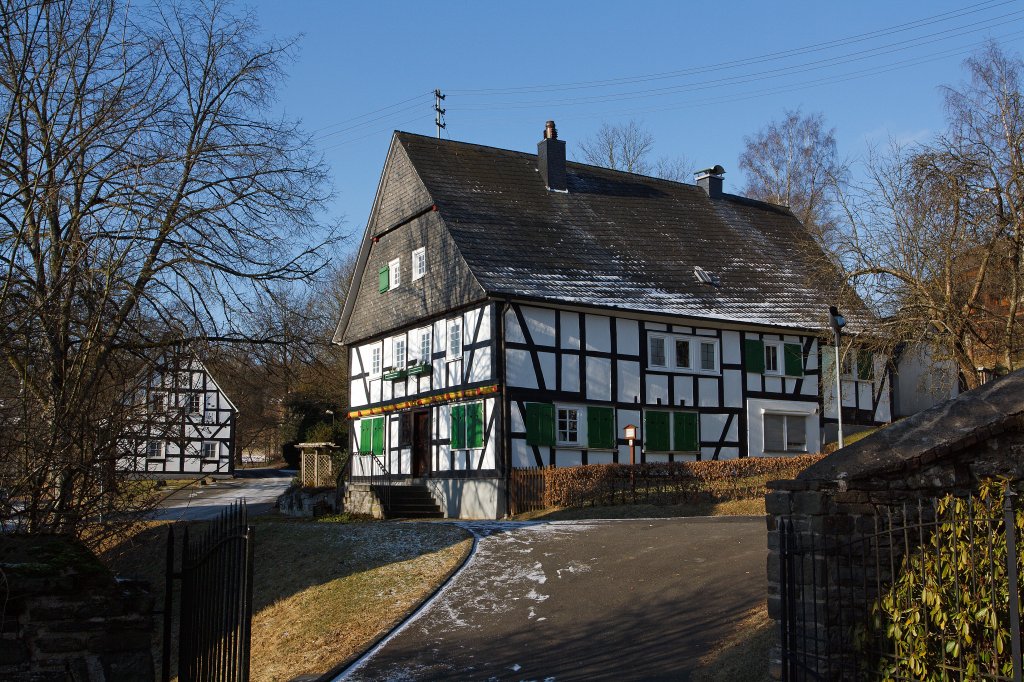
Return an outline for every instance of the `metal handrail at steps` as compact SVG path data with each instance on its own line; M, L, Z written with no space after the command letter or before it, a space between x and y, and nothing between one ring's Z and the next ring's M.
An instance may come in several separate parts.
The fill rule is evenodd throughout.
M370 464L369 481L371 488L377 496L383 508L382 510L385 515L391 506L391 474L381 457L371 451L361 451L354 453L358 456L367 456ZM350 463L348 471L348 478L351 482L354 478L353 467Z

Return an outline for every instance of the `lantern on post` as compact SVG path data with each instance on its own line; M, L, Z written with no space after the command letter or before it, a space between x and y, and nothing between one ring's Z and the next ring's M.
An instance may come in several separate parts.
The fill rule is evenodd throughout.
M628 443L630 451L630 462L631 466L635 464L635 443L637 435L637 426L629 424L624 427L624 436Z

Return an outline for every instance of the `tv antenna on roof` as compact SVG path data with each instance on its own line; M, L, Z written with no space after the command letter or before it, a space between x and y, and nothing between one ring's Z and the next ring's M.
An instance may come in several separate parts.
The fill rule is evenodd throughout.
M446 124L443 118L446 110L440 107L441 103L445 98L445 95L441 93L440 89L434 89L435 103L435 110L436 114L435 119L435 124L437 128L437 136L439 140L441 137L441 130L446 128Z

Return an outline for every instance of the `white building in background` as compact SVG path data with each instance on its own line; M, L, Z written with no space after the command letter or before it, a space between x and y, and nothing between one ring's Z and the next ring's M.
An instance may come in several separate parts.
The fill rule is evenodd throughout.
M129 398L135 409L135 415L128 425L122 443L123 455L118 463L118 472L151 475L234 475L235 428L237 409L201 361L188 351L167 351L141 378L139 385Z

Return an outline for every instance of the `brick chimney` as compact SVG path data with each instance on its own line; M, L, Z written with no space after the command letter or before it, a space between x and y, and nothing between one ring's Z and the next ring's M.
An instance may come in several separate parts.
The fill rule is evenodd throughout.
M710 198L718 198L722 196L723 192L723 177L726 170L720 165L715 165L714 167L702 170L695 173L696 184L703 189Z
M554 121L548 120L546 124L543 138L538 144L538 150L537 161L540 174L548 190L563 192L567 192L566 165L566 147L565 142L557 139L557 132Z

